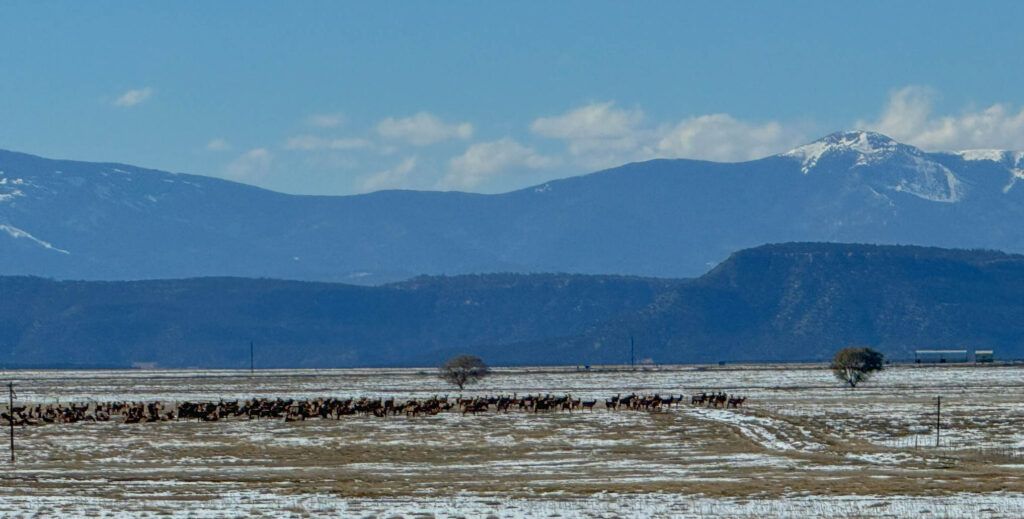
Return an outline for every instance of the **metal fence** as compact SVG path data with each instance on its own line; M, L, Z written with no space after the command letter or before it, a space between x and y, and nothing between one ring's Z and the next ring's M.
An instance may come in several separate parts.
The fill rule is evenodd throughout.
M980 445L975 441L952 438L939 438L937 446L935 434L919 434L894 437L877 443L884 446L896 449L926 452L934 452L948 455L953 454L974 455L992 457L1013 461L1024 460L1024 447L1016 446Z

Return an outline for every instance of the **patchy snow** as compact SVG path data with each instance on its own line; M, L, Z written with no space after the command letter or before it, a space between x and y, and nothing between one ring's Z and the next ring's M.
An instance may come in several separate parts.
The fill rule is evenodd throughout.
M3 176L5 177L0 177L0 199L0 203L5 202L10 202L16 198L26 196L24 192L19 187L24 186L27 184L23 178L14 178Z
M965 150L953 153L960 156L965 160L970 161L990 161L1015 167L1019 167L1024 165L1024 152L1018 151L987 149L977 149L975 150Z
M379 498L351 497L326 493L281 493L268 488L262 491L228 490L211 499L175 495L172 491L150 492L120 491L125 499L86 495L0 496L12 514L23 512L25 517L51 516L129 518L139 517L208 518L237 517L302 517L319 518L358 517L448 519L472 517L505 519L557 518L564 519L584 519L617 517L694 519L712 517L747 519L770 517L811 519L919 517L925 519L952 518L1010 518L1024 516L1024 494L1005 492L943 496L879 496L871 495L787 496L779 498L722 498L658 493L636 494L600 493L585 497L551 495L539 498L459 495L440 497L419 496Z
M735 427L744 435L769 450L782 451L798 450L815 451L827 450L825 446L813 441L809 434L799 428L795 428L778 420L747 414L734 410L711 408L683 408L688 412L703 418Z
M964 150L953 153L960 156L965 160L970 161L985 161L1002 162L1010 152L1005 150L987 149L974 149L970 150Z
M645 371L557 368L501 368L464 394L555 393L596 399L628 393L692 394L713 388L751 396L740 410L680 405L657 412L606 411L536 414L517 412L467 416L452 412L428 417L349 418L288 423L278 420L185 421L150 424L87 423L19 429L19 468L0 480L0 503L10 516L127 517L426 517L571 518L646 517L926 517L1024 517L1024 495L990 490L994 488L1018 489L1020 462L1011 449L1024 440L1018 429L1024 414L1024 371L1016 367L890 367L854 391L839 385L824 366L653 367ZM387 395L399 398L455 393L440 384L432 368L390 369L234 371L230 370L0 371L0 380L16 380L19 402L110 400L219 400L254 394L301 398L332 395ZM936 394L943 394L943 438L994 448L983 469L969 461L950 471L934 460L964 455L960 448L911 450L906 444L886 446L874 441L928 430ZM930 481L928 490L896 483L889 481ZM978 478L999 480L981 489Z
M978 149L976 150L965 150L954 153L969 161L991 161L1006 167L1011 174L1007 184L1003 187L1002 192L1007 193L1011 190L1019 179L1024 179L1024 152L1003 150L987 149Z
M64 254L70 254L69 251L58 248L47 242L37 238L25 231L9 225L4 224L0 224L0 230L7 232L12 237L16 239L25 238L36 243L45 248Z
M801 162L802 166L801 171L806 174L817 165L821 158L829 154L851 152L856 152L858 156L856 165L866 165L876 163L893 155L902 145L888 137L874 132L858 131L848 131L835 133L817 141L795 148L782 154L782 156L793 158ZM917 149L903 146L909 149Z
M15 189L7 193L0 193L0 202L8 202L14 199L14 198L21 197L25 196L23 192L19 189Z
M952 203L960 201L964 193L963 184L952 171L943 165L930 159L917 148L902 144L881 134L863 131L848 131L835 133L817 141L795 148L780 155L800 161L803 174L809 174L824 157L855 155L852 168L868 167L885 162L892 170L889 180L869 178L865 182L876 183L875 187L910 194L929 201Z
M895 453L879 452L881 453L847 453L845 456L847 459L864 462L869 464L891 466L906 463L915 459L915 457L908 454L899 452Z
M1019 179L1024 179L1024 156L1019 157L1015 163L1014 167L1010 168L1011 176L1010 181L1007 186L1002 189L1004 193L1008 192L1016 182Z
M899 179L900 183L890 188L896 191L909 193L923 199L937 202L952 203L960 201L963 195L963 187L961 182L952 171L939 163L914 156L911 164L908 168L910 176Z

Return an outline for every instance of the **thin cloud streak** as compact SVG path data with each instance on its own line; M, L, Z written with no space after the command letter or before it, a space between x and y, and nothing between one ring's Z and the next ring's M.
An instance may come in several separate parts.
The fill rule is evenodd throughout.
M223 138L216 138L209 140L205 147L207 151L218 152L227 151L231 149L231 146L229 142Z
M367 139L359 138L325 138L307 135L302 135L289 138L284 145L285 150L301 150L305 151L322 150L348 150L368 148L372 147L373 143Z
M151 87L146 87L139 89L129 90L121 94L113 103L115 106L122 107L132 107L140 104L148 100L152 95L154 91Z
M344 115L340 113L324 113L322 114L314 114L307 117L306 124L313 127L322 128L331 128L339 126L345 121Z
M434 144L454 138L465 140L471 138L474 132L474 126L467 122L450 124L445 122L438 117L428 112L420 112L412 116L400 119L386 118L380 121L377 126L378 133L385 138L404 140L416 146L425 146Z

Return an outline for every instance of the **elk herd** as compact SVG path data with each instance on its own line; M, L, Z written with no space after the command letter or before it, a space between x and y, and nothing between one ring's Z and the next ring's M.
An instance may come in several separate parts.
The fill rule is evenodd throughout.
M311 419L340 419L347 416L373 416L377 417L434 415L444 412L466 415L492 412L593 412L596 407L611 411L625 410L654 412L663 411L684 402L684 395L618 395L604 400L603 405L597 399L583 400L567 394L560 396L546 395L513 395L465 397L434 396L429 398L400 400L393 398L320 398L311 400L255 398L243 401L193 402L99 402L76 404L22 405L4 409L0 414L2 422L21 426L116 421L128 424L134 423L191 420L211 422L232 419L275 419L290 422ZM730 396L723 392L694 394L689 400L690 405L723 408L737 408L744 404L746 397Z

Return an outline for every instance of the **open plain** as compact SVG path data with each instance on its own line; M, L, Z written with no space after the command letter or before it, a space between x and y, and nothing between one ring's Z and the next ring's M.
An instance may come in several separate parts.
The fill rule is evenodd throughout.
M231 419L214 422L188 420L127 424L118 422L54 424L15 428L17 463L7 463L7 448L1 448L0 508L7 517L462 517L1024 517L1024 369L1012 366L891 366L857 389L844 388L822 365L749 365L745 366L665 366L631 369L504 368L463 392L464 396L548 394L599 400L593 411L442 413L431 416L354 416L300 421ZM400 399L459 396L428 369L227 372L223 371L0 371L2 381L15 381L16 405L126 401L226 401L253 398L383 397ZM604 399L633 393L685 396L681 403L658 411L606 410ZM718 390L749 398L739 410L690 405L689 396ZM940 443L936 449L936 396L942 396Z

